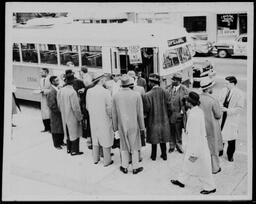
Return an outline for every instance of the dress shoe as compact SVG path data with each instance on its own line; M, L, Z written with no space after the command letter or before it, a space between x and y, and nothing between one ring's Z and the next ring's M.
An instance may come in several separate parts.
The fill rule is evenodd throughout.
M230 162L233 162L235 160L232 158L227 160Z
M16 127L16 125L14 124L12 124L12 127Z
M221 172L221 168L218 168L220 169L216 172L213 172L213 174L217 174L217 173Z
M154 156L149 157L151 158L151 160L155 161L156 160L156 156L152 157Z
M177 146L176 148L178 152L182 154L184 152L181 147L179 147Z
M140 157L139 162L142 162L143 158L141 158Z
M59 150L63 148L60 146L56 146L58 147L54 147Z
M83 152L71 152L71 156L79 155L83 154Z
M94 162L94 164L98 164L100 162L98 161L96 162Z
M171 153L175 150L171 148L167 151L170 153Z
M90 145L89 144L88 149L92 150L92 145Z
M136 169L133 169L133 174L136 174L142 171L143 171L143 167L140 167Z
M177 180L171 180L171 183L175 185L177 185L182 188L186 187L185 186L185 185Z
M108 164L103 167L106 167L112 165L114 162L112 159L111 162Z
M128 169L121 166L120 167L120 171L121 171L125 174L129 173L128 172Z
M167 155L162 156L164 155L159 156L164 160L167 160Z
M207 194L214 193L216 192L216 189L214 189L209 191L205 190L203 190L199 193L203 194Z
M111 153L111 156L114 156L114 153Z
M221 151L219 151L219 155L220 157L223 156L223 150Z
M49 130L43 130L40 132L47 132Z

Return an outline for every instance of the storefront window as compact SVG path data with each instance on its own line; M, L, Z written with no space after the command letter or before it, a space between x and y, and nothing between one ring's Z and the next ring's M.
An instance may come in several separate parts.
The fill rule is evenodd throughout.
M89 67L100 68L102 68L102 47L98 46L81 46L81 50L82 66L85 65Z
M13 43L13 61L16 62L20 62L20 56L19 47L17 43Z
M41 61L41 63L52 64L57 64L57 54L56 45L52 44L39 44L39 49Z
M59 45L60 59L60 63L63 65L67 65L68 62L72 62L74 65L75 66L79 66L78 48L78 46L74 45L73 45Z
M35 47L35 44L22 43L21 46L22 56L23 62L38 63L38 58L37 51Z
M217 22L218 30L222 29L227 28L231 30L236 30L237 28L237 14L217 14Z
M179 65L179 60L178 56L177 49L169 49L168 51L167 49L163 56L164 58L163 64L163 68L166 69L174 66Z
M187 32L205 32L206 30L206 16L192 16L188 17L184 17L184 27L186 28Z

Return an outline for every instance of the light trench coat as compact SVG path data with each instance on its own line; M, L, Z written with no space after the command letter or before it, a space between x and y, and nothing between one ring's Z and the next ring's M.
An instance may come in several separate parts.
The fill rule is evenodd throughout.
M112 123L112 100L111 96L110 91L106 89L102 86L100 85L96 85L96 86L90 89L88 89L86 97L86 107L89 112L90 118L90 122L92 141L93 145L97 145L96 146L100 145L107 148L107 147L111 147L113 145L114 135Z
M139 93L134 91L129 88L123 88L115 94L113 98L113 106L112 111L113 125L114 131L118 131L120 138L120 151L126 151L130 152L137 151L141 149L141 141L140 130L145 130L143 110L143 106L142 99Z
M211 158L207 140L206 135L205 122L204 113L197 105L190 110L188 112L188 116L186 128L186 142L184 159L183 164L182 171L190 175L192 175L206 178L206 179L211 176L212 172L211 162ZM194 162L192 162L188 160L190 156L194 156L199 158Z
M239 130L240 118L240 114L244 107L245 99L244 95L242 91L236 87L234 87L231 92L229 105L228 108L227 113L227 117L223 128L222 131L223 140L227 141L234 140L238 138ZM227 94L227 88L223 88L220 94L219 101L221 106L223 106L224 101ZM222 117L220 121L221 123L222 119Z
M66 85L58 91L57 96L57 101L59 109L61 113L62 120L64 133L65 141L67 138L67 132L66 127L68 128L69 134L69 138L72 142L82 136L82 124L81 126L82 115L80 107L78 95L77 94L72 85Z
M41 112L42 118L43 120L51 118L50 117L50 110L47 104L47 95L50 91L51 85L49 78L51 77L48 75L47 77L43 78L40 79L41 98Z

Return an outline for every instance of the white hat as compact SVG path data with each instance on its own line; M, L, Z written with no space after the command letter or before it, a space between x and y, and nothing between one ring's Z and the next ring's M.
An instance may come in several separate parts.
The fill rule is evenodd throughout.
M204 90L213 86L214 85L214 81L208 77L203 78L200 82L200 86L202 90Z

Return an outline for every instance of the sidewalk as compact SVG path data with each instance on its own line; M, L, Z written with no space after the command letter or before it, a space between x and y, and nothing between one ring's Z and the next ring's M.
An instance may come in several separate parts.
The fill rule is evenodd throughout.
M247 153L239 151L235 155L235 163L228 162L225 157L220 159L222 171L214 176L217 187L217 193L209 195L202 195L199 193L201 189L200 184L196 178L191 178L184 189L175 186L170 183L170 179L176 178L181 168L183 155L176 152L168 154L168 160L164 161L159 157L160 153L160 147L158 150L158 156L156 161L151 161L150 156L150 145L148 145L142 150L143 160L141 164L145 170L136 175L133 175L130 166L128 175L123 174L119 169L120 163L119 149L113 149L114 157L113 155L114 164L108 167L103 167L103 161L96 165L92 162L92 152L86 146L86 141L82 138L80 141L80 148L85 154L72 157L66 153L66 147L62 150L57 150L53 147L51 133L40 133L43 128L41 120L40 110L27 106L22 106L22 112L15 116L15 122L18 126L13 129L13 138L10 142L8 162L9 166L5 180L7 187L3 193L3 200L90 200L94 199L107 200L174 200L211 199L218 200L251 199L247 196L249 191L247 181L248 180Z

